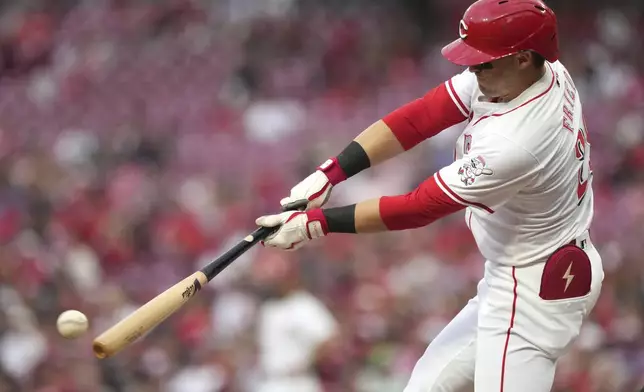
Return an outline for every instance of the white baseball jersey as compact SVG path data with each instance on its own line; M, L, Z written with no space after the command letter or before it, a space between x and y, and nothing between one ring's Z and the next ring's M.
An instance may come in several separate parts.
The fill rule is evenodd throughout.
M523 265L546 259L555 249L582 234L589 228L593 214L593 195L591 186L590 151L581 103L572 79L564 66L559 62L546 64L546 71L542 78L509 103L495 103L487 101L479 89L475 75L467 70L447 81L446 86L451 97L469 121L456 144L455 161L435 174L435 181L452 199L467 206L465 218L483 256L490 261L513 266Z
M316 350L324 342L332 337L338 331L338 325L332 314L321 301L306 291L300 291L278 300L272 300L264 304L260 310L258 324L258 332L259 354L260 363L265 379L258 390L262 392L287 392L292 391L315 392L321 392L322 388L311 368Z

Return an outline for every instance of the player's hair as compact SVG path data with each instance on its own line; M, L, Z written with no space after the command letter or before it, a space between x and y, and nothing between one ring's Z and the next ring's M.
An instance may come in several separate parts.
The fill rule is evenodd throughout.
M545 57L540 54L536 52L532 51L532 55L533 63L536 68L540 68L544 66L546 60Z

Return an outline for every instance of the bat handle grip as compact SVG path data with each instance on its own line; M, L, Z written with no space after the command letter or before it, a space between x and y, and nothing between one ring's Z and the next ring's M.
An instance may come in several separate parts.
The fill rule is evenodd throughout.
M274 227L259 227L253 232L247 236L241 241L217 259L205 267L201 271L206 275L208 282L216 276L236 259L257 243L265 239L273 233L278 230L280 226ZM308 205L308 200L302 199L286 205L283 207L283 211L292 210L303 210Z
M279 225L275 227L260 227L254 231L251 235L254 240L251 244L256 244L257 242L262 240L266 238L272 234L279 229ZM293 211L303 211L308 204L308 199L300 199L293 202L287 204L282 207L282 212Z
M306 199L299 199L287 204L282 207L282 211L284 212L289 211L301 211L305 210L306 206L307 206L309 201Z
M263 240L279 229L279 225L275 227L260 227L258 228L252 233L250 235L253 239L250 241L248 241L252 244L256 244L258 242Z

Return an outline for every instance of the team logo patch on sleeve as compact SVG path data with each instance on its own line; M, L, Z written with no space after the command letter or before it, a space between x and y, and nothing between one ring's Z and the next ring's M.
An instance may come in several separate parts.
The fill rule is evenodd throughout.
M485 160L482 156L478 156L471 159L465 163L459 168L458 173L463 184L467 186L471 185L475 182L476 178L482 175L493 175L493 170L487 167Z

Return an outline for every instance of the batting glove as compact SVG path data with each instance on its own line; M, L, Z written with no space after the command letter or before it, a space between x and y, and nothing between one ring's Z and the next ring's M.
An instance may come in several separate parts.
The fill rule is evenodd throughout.
M282 199L280 203L283 207L300 200L309 200L305 210L321 207L326 203L330 195L333 186L346 179L346 175L338 163L336 158L330 158L318 167L316 171L292 188L288 197Z
M263 216L256 219L256 224L265 227L280 227L277 231L265 239L262 244L266 246L278 248L286 250L293 250L298 249L308 241L313 239L322 237L328 234L328 228L325 216L320 209L313 209L306 212L296 211L284 212L279 214Z

